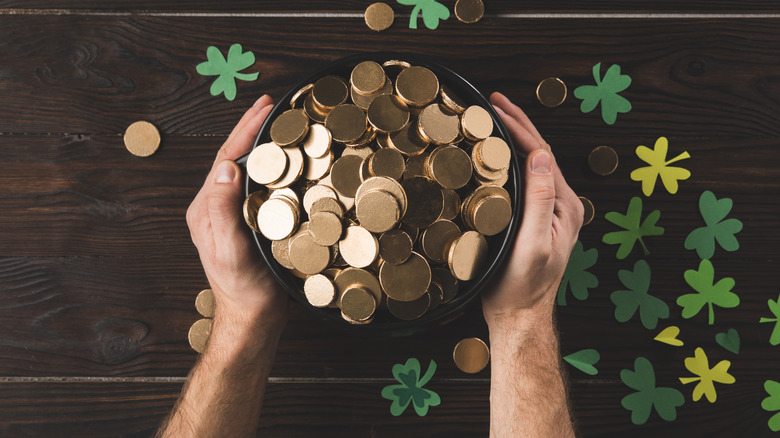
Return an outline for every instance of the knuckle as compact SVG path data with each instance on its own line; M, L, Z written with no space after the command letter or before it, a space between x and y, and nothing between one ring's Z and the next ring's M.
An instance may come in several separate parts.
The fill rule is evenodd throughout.
M232 197L225 193L217 192L211 192L207 199L207 206L210 218L216 221L225 221L231 219L233 215L231 209L232 201Z

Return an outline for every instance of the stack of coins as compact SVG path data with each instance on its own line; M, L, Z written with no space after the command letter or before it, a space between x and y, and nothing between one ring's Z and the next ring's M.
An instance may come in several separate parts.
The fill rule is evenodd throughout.
M270 123L270 141L260 142L246 159L248 176L262 187L248 196L244 204L244 216L249 227L271 241L271 253L278 263L303 281L301 292L313 307L336 309L351 324L368 324L383 310L402 320L413 320L456 298L459 282L475 279L487 263L488 245L486 237L501 233L512 220L512 198L502 186L508 181L511 151L505 140L493 136L494 123L489 111L479 106L469 106L428 69L395 59L382 64L364 60L353 68L348 79L333 75L325 76L295 92L289 103L290 107Z

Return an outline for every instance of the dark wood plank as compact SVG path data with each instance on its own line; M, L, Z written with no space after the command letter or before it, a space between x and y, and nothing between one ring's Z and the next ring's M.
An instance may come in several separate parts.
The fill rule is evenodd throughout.
M542 130L564 136L634 136L651 131L670 136L723 138L776 137L780 134L780 91L774 73L780 63L775 50L780 44L776 19L744 20L531 20L486 18L483 25L466 28L447 21L434 34L402 29L385 35L370 32L355 19L146 17L16 16L0 16L0 55L5 61L0 102L0 133L48 133L119 134L136 119L152 120L166 135L227 134L241 113L264 91L278 98L300 78L340 57L357 52L389 50L413 52L431 56L471 79L482 91L501 90L529 109ZM596 113L581 115L578 101L572 98L556 110L543 109L534 99L536 83L550 75L563 78L572 90L582 84L592 84L591 67L598 62L621 64L634 81L624 95L633 102L633 111L608 128ZM197 74L194 67L205 58L206 46L215 45L225 50L237 41L256 54L258 60L252 70L260 72L259 81L239 84L238 101L232 102L208 94L210 79Z
M311 436L322 437L364 436L392 438L400 436L429 437L482 437L488 434L489 388L487 383L453 382L439 381L435 378L426 386L440 393L442 405L430 408L427 417L418 417L410 408L401 417L391 417L388 402L380 397L381 388L392 382L360 383L339 382L311 384L293 383L270 383L267 389L258 436L291 437ZM138 437L151 435L171 408L181 388L179 383L5 383L0 383L0 432L5 436L99 436ZM577 425L583 436L616 436L655 437L673 430L675 436L770 436L766 423L770 415L759 407L764 395L761 381L754 380L718 386L718 403L691 402L689 389L683 389L687 403L678 410L678 420L672 423L663 422L654 412L646 425L636 426L630 423L630 413L620 407L620 399L631 391L619 382L578 380L573 383L571 392Z

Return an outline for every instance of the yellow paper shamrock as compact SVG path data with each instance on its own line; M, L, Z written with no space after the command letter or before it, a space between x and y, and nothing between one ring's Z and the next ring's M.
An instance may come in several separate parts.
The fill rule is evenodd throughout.
M695 377L679 378L684 385L696 381L700 381L693 390L692 401L697 401L701 399L703 393L710 403L714 403L718 397L714 386L714 382L726 384L733 384L736 379L727 372L731 364L729 360L722 360L710 370L709 366L708 359L703 349L699 347L695 351L695 357L689 357L685 359L685 365L688 370L699 377Z
M687 151L666 162L666 157L668 150L668 140L664 137L660 137L656 142L653 150L641 145L637 147L636 152L637 156L651 166L639 168L633 171L630 176L633 181L642 181L642 190L645 196L650 196L653 192L658 177L660 176L665 187L669 193L674 194L678 192L678 180L684 180L690 177L691 173L686 169L679 167L669 167L669 164L691 157Z

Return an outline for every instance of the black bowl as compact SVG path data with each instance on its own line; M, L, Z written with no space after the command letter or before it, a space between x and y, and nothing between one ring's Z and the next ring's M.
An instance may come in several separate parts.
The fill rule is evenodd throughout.
M259 130L254 146L270 141L270 127L273 120L290 107L289 102L296 91L326 75L337 75L347 79L355 65L363 61L370 60L380 63L392 59L403 60L415 65L427 67L437 75L441 84L448 87L467 104L481 106L490 112L497 130L492 134L504 139L513 150L508 182L504 186L513 201L513 212L511 221L505 230L498 234L487 238L489 250L487 265L476 279L466 282L459 282L459 292L455 299L412 321L397 320L387 312L379 312L371 324L356 326L363 330L391 331L400 334L414 332L426 326L446 323L460 316L468 303L475 298L501 266L511 249L513 240L520 222L521 196L520 161L506 128L488 100L468 81L450 69L418 55L398 53L370 53L351 56L339 60L302 80L291 88L277 103ZM262 256L276 278L294 299L312 310L323 319L335 322L340 325L353 326L341 318L338 310L317 308L309 304L302 292L303 282L277 263L271 252L271 242L259 233L252 233ZM263 187L246 176L246 195ZM237 162L244 167L246 156Z

